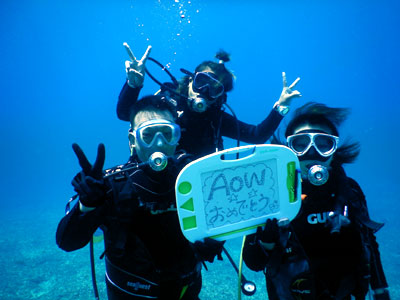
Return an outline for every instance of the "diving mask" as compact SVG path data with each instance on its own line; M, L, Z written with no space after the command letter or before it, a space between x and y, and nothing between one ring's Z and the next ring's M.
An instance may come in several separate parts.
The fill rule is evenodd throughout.
M180 70L185 74L189 76L193 80L192 85L193 91L200 94L205 97L208 102L213 102L223 95L225 90L224 89L224 85L219 81L214 73L210 72L199 72L193 73L185 69L181 68Z
M181 135L181 131L179 126L172 122L166 120L160 119L155 119L144 122L140 124L138 128L130 132L135 138L140 146L146 148L150 148L154 146L157 142L161 141L166 144L172 146L177 145Z
M217 79L215 74L210 72L198 72L194 74L192 86L194 91L202 95L205 95L208 100L214 101L223 95L224 91L224 87L222 83Z
M289 136L287 138L288 147L294 151L297 156L301 156L305 154L313 146L318 153L323 157L327 157L332 155L337 149L339 141L339 137L333 135L322 133L301 133Z

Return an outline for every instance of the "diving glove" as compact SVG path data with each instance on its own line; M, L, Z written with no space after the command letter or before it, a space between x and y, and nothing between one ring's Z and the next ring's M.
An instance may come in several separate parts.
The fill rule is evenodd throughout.
M265 226L265 227L262 231L258 233L259 237L259 241L260 240L264 243L276 243L279 241L280 235L278 223L278 221L275 217L274 219L267 219Z
M198 253L202 260L207 261L212 263L214 260L217 255L218 260L222 260L222 256L221 254L223 249L224 241L217 241L213 239L209 238L205 238L204 241L197 241L194 243L194 247L197 253Z
M105 158L105 148L103 144L99 144L97 154L96 160L93 166L91 165L86 156L82 150L78 145L74 143L72 147L78 159L79 163L82 168L82 171L76 175L72 181L75 190L79 195L81 204L87 207L96 207L104 203L106 187L103 178L103 174L102 169L104 164Z
M350 221L348 217L343 215L339 213L334 212L330 212L327 219L326 226L330 228L330 233L332 234L339 233L342 227L348 226L350 223Z
M104 203L105 195L105 185L103 179L98 180L90 176L86 176L84 172L82 171L75 176L71 183L72 183L74 189L78 194L80 203L86 207L90 207L91 208L96 207Z

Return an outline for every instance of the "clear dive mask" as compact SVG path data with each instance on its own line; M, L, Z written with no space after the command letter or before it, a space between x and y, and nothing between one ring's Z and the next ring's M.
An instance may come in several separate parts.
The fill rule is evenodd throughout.
M204 95L209 99L214 101L223 95L224 91L224 87L222 83L217 79L215 74L210 72L198 72L192 77L193 81L192 86L194 91L202 95Z
M177 145L181 135L181 131L179 126L172 122L166 120L160 119L155 119L144 122L140 124L138 128L130 132L135 138L137 142L140 146L145 148L149 148L153 147L156 143L161 142L171 146Z
M294 151L297 156L301 156L305 154L313 146L318 153L323 157L328 157L332 155L337 149L339 141L339 137L333 135L322 133L300 133L286 137L287 138L288 147Z
M317 160L329 159L329 157L333 155L337 149L339 141L339 137L330 134L322 133L318 133L312 132L310 133L299 133L287 137L288 146L298 157L304 156L304 159L310 159L305 156L316 156L313 154L309 153L309 155L307 154L313 145L315 150L320 156ZM329 168L323 165L317 164L309 167L307 173L303 179L308 180L312 184L316 186L320 186L324 184L328 181L329 177Z

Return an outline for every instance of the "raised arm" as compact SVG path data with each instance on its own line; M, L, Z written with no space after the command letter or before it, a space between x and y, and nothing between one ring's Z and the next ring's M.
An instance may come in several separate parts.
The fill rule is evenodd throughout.
M92 235L102 222L102 211L106 196L106 186L103 177L102 170L105 158L105 149L103 144L99 144L97 157L93 167L89 162L80 147L74 143L73 149L78 158L82 171L76 175L72 181L75 190L79 196L79 201L74 207L60 222L57 229L56 237L56 241L59 247L66 251L72 251L83 247L89 242Z
M241 141L252 144L261 144L266 142L273 134L278 127L282 119L289 111L292 100L297 97L301 97L300 91L293 89L301 78L298 77L289 87L287 85L286 75L284 71L282 74L283 84L283 88L279 100L274 105L268 116L258 125L253 125L238 121L232 116L227 113L224 113L221 127L221 135L236 139L238 138L237 127L239 126L240 131L239 138Z
M130 60L125 61L125 67L127 80L124 85L120 93L117 105L117 114L118 118L124 121L129 121L130 107L137 101L139 93L143 85L145 73L145 64L149 55L151 50L151 46L149 46L144 54L140 60L137 60L128 44L124 42L124 46L129 56Z

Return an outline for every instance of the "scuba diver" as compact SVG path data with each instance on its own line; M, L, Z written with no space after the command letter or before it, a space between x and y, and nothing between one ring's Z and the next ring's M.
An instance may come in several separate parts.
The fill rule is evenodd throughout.
M280 299L343 299L350 300L352 296L357 300L365 299L371 286L374 299L386 300L390 298L377 244L375 234L383 225L370 219L364 194L356 181L346 176L342 164L354 162L359 153L359 143L342 143L339 147L339 133L337 128L347 117L349 110L341 108L331 108L321 104L310 102L297 109L285 132L287 143L283 143L276 137L277 142L285 144L294 151L300 160L302 183L302 205L298 215L289 224L286 220L268 219L263 230L260 226L256 233L246 237L243 257L247 266L254 271L264 271L269 299L273 300Z
M190 157L182 152L174 152L180 137L180 127L175 123L176 117L175 107L161 95L144 97L132 106L131 119L132 127L129 133L131 154L128 163L103 171L105 156L105 148L103 144L99 145L96 161L92 166L79 146L74 144L73 149L83 170L74 177L72 184L79 197L79 201L62 219L57 227L56 240L59 247L66 251L71 251L84 247L90 240L98 227L104 232L107 293L110 300L125 299L197 299L202 286L201 263L205 260L212 262L217 255L220 259L222 247L211 240L192 244L182 234L177 215L175 196L175 181L180 170L190 161Z
M178 123L182 129L182 135L177 149L182 149L198 158L223 149L222 135L237 140L252 144L261 144L266 142L272 135L277 128L283 117L288 112L292 99L301 96L299 91L293 89L300 79L299 77L288 87L285 73L283 73L283 89L280 97L265 120L256 126L239 121L227 103L227 93L233 89L234 76L224 65L230 60L229 55L221 50L216 56L220 62L205 61L198 65L193 73L184 69L180 69L185 75L179 82L172 76L166 68L162 69L169 74L173 82L163 84L157 81L148 71L145 66L147 60L154 61L163 67L160 63L149 57L151 46L149 46L141 59L136 59L129 46L123 43L131 60L125 62L127 79L120 93L117 108L118 119L129 121L129 109L136 101L143 85L145 72L161 86L160 93L167 95L170 100L175 103L178 114ZM229 108L233 115L226 112L225 107Z

